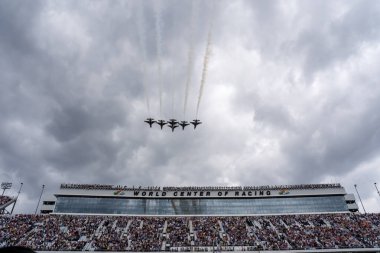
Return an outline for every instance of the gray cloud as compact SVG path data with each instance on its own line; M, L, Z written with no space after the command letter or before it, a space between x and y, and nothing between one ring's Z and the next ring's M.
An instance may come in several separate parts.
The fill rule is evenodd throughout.
M272 1L219 1L211 2L195 1L198 7L194 40L194 70L189 98L188 119L194 116L209 23L213 20L212 52L205 92L199 111L203 124L198 130L176 131L149 129L143 121L148 116L144 101L147 95L151 101L152 116L158 119L158 98L157 59L153 2L117 1L80 1L48 2L2 1L0 5L0 98L0 175L1 179L25 184L22 202L17 208L18 212L32 212L42 184L47 185L47 194L53 193L61 182L142 185L243 185L323 182L334 179L343 182L351 192L354 181L363 186L365 200L375 211L373 189L363 185L380 176L376 168L379 155L379 102L378 75L376 67L379 63L379 5L372 2L321 1L311 2L289 1L286 5ZM188 48L191 2L167 1L161 2L162 11L163 118L175 117L182 120L182 112ZM146 74L142 74L142 51L138 28L138 10L143 7L143 25L146 38ZM142 87L145 79L148 89Z

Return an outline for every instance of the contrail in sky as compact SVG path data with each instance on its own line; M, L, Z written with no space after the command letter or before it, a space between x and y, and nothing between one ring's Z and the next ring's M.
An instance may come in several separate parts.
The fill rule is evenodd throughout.
M156 0L155 3L154 9L155 15L155 21L156 41L157 58L158 64L158 76L159 96L159 102L160 118L162 114L162 72L161 57L162 51L161 53L162 42L161 25L162 27L161 21L162 23L161 16L161 4L160 0Z
M146 104L149 118L151 116L150 103L147 84L146 83L146 36L145 32L144 9L144 5L142 1L139 6L138 13L138 18L137 22L139 35L140 48L142 53L142 58L141 71L143 76L142 77L142 82L145 93L146 99Z
M208 64L211 51L211 31L212 25L210 25L210 28L208 33L206 50L205 53L204 57L202 74L201 83L199 92L199 96L196 111L196 120L198 117L199 108L203 93L205 82L206 81Z
M185 85L185 90L184 109L183 108L184 120L186 116L187 105L189 93L189 88L191 81L193 69L193 65L194 45L194 33L196 17L196 13L194 0L191 3L191 17L190 30L189 45L188 58L187 73L187 77Z

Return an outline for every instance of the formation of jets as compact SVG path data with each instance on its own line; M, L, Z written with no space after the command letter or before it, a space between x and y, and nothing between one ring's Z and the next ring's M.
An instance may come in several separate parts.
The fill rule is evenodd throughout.
M199 124L203 124L202 123L200 120L196 119L190 122L184 121L182 121L178 122L177 120L173 119L169 119L168 121L162 120L154 120L153 118L149 118L143 122L149 124L150 128L151 128L154 123L155 125L155 123L159 125L161 129L162 130L165 125L166 125L173 130L171 131L174 132L174 129L180 126L182 127L182 130L184 130L186 126L190 125L191 123L194 127L195 130Z

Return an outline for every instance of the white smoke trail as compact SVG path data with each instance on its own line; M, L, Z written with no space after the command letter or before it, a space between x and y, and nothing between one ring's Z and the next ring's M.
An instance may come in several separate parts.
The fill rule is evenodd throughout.
M149 90L147 86L146 79L146 36L145 32L144 13L144 6L142 1L138 9L138 17L137 23L138 27L139 39L140 47L142 54L141 72L142 74L142 82L145 94L146 100L146 104L147 108L148 116L151 117L150 102L149 96L148 92Z
M159 96L159 108L160 118L162 114L162 74L161 57L162 51L161 53L162 42L161 25L162 27L161 20L161 4L160 0L156 0L155 3L154 9L155 15L155 21L156 41L157 58L158 64L158 76Z
M211 37L212 25L210 25L210 28L208 33L207 44L204 57L202 74L198 100L196 111L196 119L198 119L198 115L200 103L202 98L203 94L204 87L207 75L207 71L209 59L211 51Z
M187 74L187 78L185 86L185 91L184 108L183 110L184 118L186 117L187 106L189 93L189 88L191 81L192 72L193 68L193 54L194 48L193 50L193 45L190 45L189 51L188 54L188 59Z
M175 90L173 86L172 91L171 111L172 118L175 118L175 106L174 108L175 100Z
M185 85L185 93L184 106L183 110L184 118L185 120L186 115L188 98L189 94L189 88L191 81L193 69L193 64L194 44L194 35L196 16L196 12L194 0L191 3L191 15L190 32L189 45L188 58L187 73L187 77Z

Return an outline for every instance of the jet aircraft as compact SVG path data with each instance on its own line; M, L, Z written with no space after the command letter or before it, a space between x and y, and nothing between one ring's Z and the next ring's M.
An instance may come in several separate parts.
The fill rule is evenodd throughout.
M177 127L179 126L177 125L169 125L169 128L173 129L172 130L173 133L175 131L173 130Z
M178 128L178 121L174 119L170 119L167 123L168 125L172 130L173 133L174 131L174 130L177 126Z
M178 124L178 121L174 119L170 119L167 123L170 125L174 125Z
M150 129L155 122L156 124L156 121L152 118L147 118L147 120L143 121L149 124L150 125Z
M162 130L163 126L167 124L164 120L159 120L155 122L161 127L161 131Z
M197 125L202 124L202 122L200 120L196 119L191 122L190 123L194 125L194 129L195 129Z
M186 126L190 125L191 124L187 123L187 121L181 121L179 124L182 128L184 130Z

